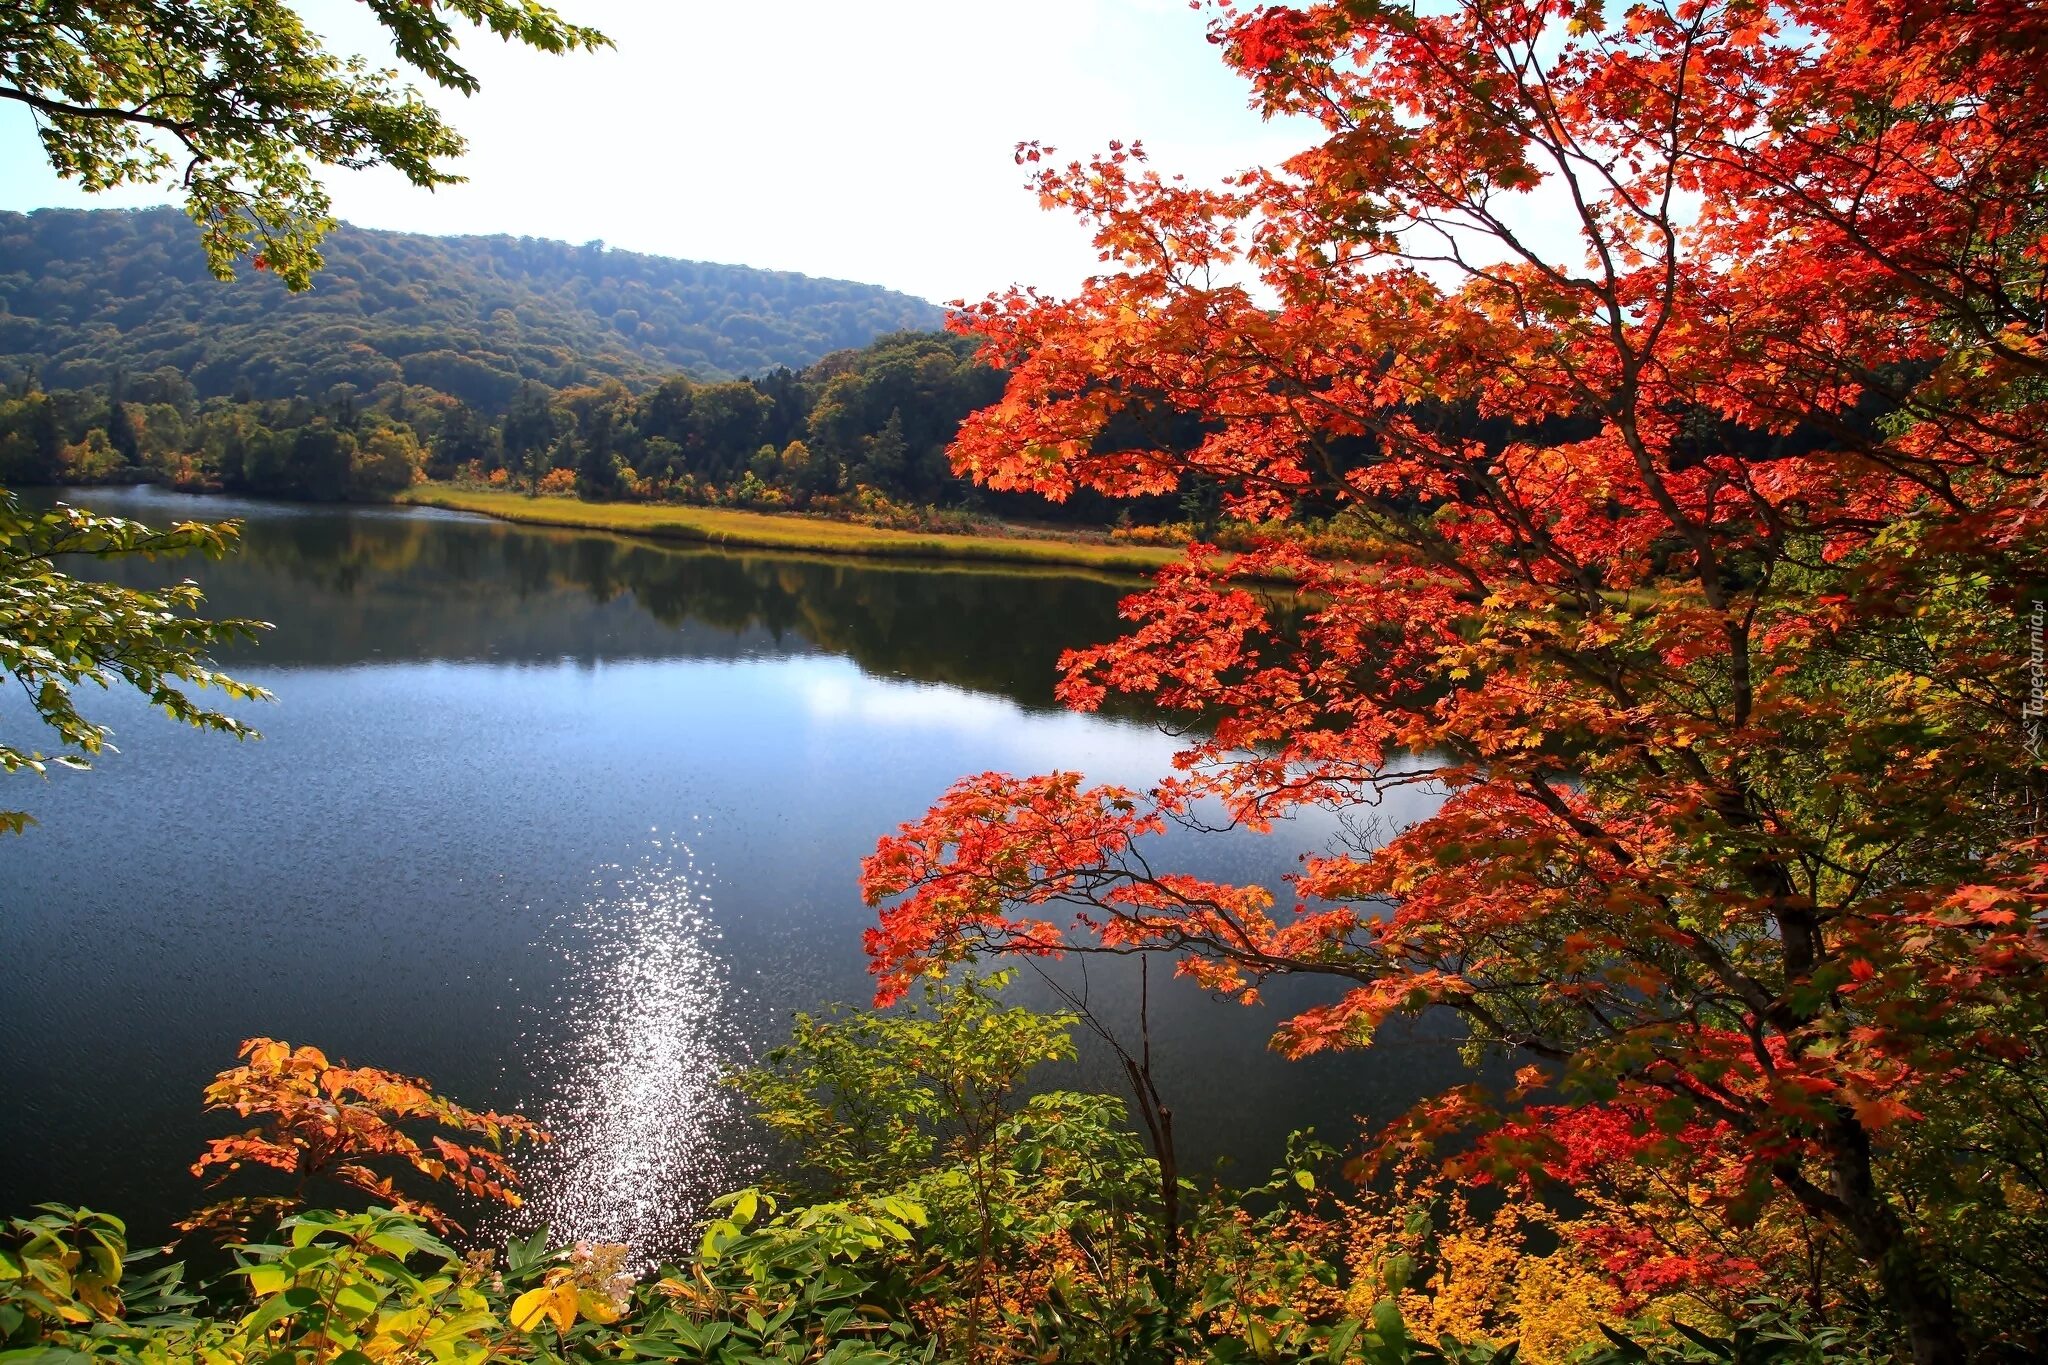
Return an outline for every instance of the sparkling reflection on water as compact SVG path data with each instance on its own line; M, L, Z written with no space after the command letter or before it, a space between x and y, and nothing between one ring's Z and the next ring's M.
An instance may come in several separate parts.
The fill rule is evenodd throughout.
M730 1022L731 981L719 945L711 878L685 842L667 838L634 867L606 869L587 903L559 917L540 946L564 959L559 989L545 1017L529 1027L516 1054L557 1078L538 1116L555 1140L520 1163L531 1200L514 1221L522 1227L544 1222L560 1237L625 1243L644 1252L682 1245L707 1198L747 1183L754 1165L739 1098L719 1079L746 1051Z

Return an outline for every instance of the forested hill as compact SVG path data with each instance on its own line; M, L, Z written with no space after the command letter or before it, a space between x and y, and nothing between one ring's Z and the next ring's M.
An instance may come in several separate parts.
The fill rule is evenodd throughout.
M321 394L344 382L367 392L392 380L432 387L487 411L502 410L526 379L555 389L614 376L635 385L678 370L703 380L803 367L836 350L862 346L885 332L936 326L942 310L923 300L875 286L737 266L700 263L530 238L444 237L340 227L324 243L327 266L308 293L292 296L274 278L249 269L231 286L209 276L193 225L175 209L0 213L0 382L33 373L50 388L82 386L170 367L185 375L201 396L283 398Z

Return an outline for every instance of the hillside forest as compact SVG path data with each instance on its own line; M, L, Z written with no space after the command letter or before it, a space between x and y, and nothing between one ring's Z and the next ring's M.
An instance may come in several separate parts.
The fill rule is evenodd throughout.
M189 378L197 396L265 399L320 395L343 383L368 393L390 383L434 388L482 410L499 411L529 379L555 389L616 379L640 388L679 371L706 381L801 367L890 331L938 326L942 311L922 300L876 286L745 267L677 260L582 244L513 237L444 237L339 226L323 240L324 267L308 289L293 294L274 271L250 270L222 289L184 215L166 210L0 212L0 379L12 382L31 372L50 388L85 387L170 366Z

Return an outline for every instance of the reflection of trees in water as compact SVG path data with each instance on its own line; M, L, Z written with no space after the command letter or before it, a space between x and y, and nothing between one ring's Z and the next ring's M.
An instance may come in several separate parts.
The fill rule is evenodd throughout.
M868 673L1002 694L1030 707L1050 706L1060 652L1111 637L1123 586L1087 577L903 566L686 548L434 516L358 510L292 511L249 519L240 553L225 562L118 569L124 578L155 582L189 573L207 590L210 612L273 620L279 627L252 656L265 664L331 664L404 659L597 660L658 657L732 657L813 649L846 656Z

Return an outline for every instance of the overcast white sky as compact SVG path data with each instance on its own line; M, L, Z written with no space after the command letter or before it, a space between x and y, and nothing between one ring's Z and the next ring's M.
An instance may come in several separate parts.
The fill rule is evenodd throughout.
M459 169L470 182L427 195L387 172L337 173L329 184L339 216L360 225L427 232L521 234L880 283L940 302L981 296L1015 281L1067 293L1096 264L1078 223L1040 210L1011 157L1015 142L1037 138L1072 154L1099 149L1112 138L1143 139L1160 168L1202 179L1282 156L1311 140L1300 131L1265 125L1246 107L1246 87L1223 68L1187 0L1039 0L1026 7L971 0L776 0L554 0L565 17L595 24L616 40L616 51L553 58L471 35L462 52L484 85L473 100L429 89L471 145ZM48 171L24 109L0 106L0 208L165 203L165 193L83 194ZM379 33L353 0L305 0L308 21L338 48L369 52Z

